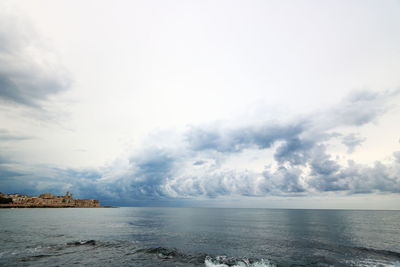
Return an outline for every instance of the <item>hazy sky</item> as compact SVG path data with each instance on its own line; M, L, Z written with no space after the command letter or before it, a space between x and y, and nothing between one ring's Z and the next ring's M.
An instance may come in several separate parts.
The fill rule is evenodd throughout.
M113 1L13 0L0 3L0 191L33 194L48 191L59 195L68 190L80 197L97 198L106 204L131 205L157 205L318 208L367 208L400 209L400 1Z

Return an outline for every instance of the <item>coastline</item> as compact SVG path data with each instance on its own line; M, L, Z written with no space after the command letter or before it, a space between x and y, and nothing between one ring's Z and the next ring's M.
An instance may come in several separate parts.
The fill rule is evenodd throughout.
M37 206L19 205L4 205L0 204L0 209L10 209L19 208L17 209L24 208L61 208L116 208L118 207L110 206L106 206L90 207L86 207L68 206L53 206L49 205L41 206Z
M68 192L62 196L57 196L50 193L44 193L37 196L32 196L15 193L13 194L8 194L0 193L0 208L94 208L111 207L109 206L101 206L99 200L93 199L74 199L72 193Z

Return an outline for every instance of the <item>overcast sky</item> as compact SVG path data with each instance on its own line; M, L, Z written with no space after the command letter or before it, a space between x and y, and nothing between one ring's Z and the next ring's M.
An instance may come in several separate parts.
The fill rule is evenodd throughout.
M7 0L0 3L0 192L33 194L48 192L63 194L67 189L79 197L100 199L104 204L135 205L300 208L355 208L400 209L400 1L121 1Z

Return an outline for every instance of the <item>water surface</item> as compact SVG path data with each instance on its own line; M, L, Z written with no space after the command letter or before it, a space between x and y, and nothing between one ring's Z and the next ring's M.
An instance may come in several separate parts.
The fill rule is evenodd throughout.
M400 211L304 210L244 209L164 208L145 208L83 209L0 209L0 265L9 266L51 266L70 265L105 266L400 266Z

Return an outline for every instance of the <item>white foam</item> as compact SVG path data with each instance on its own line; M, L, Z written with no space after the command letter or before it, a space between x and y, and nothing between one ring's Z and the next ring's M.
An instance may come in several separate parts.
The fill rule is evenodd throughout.
M236 267L276 267L275 265L271 263L267 260L261 259L261 260L250 263L249 260L245 259L236 260L235 265L231 265L229 266ZM227 264L223 263L226 258L225 256L217 256L215 260L210 257L206 257L205 262L205 267L229 267Z

